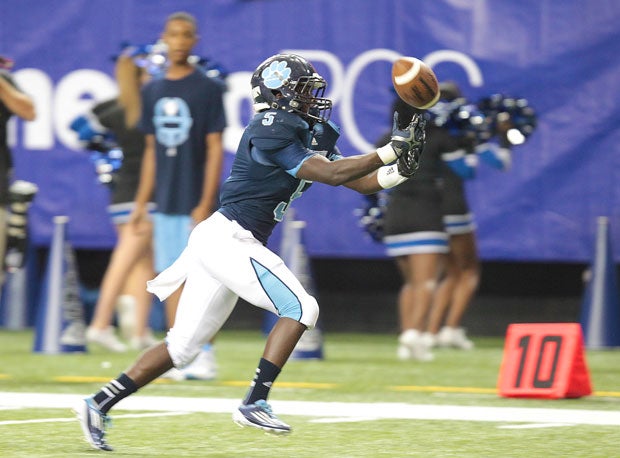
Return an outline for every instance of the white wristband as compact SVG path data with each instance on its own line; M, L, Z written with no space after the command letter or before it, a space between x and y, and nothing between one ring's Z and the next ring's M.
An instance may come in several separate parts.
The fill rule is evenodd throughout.
M386 166L380 167L377 171L377 180L380 186L384 189L388 189L394 187L407 180L409 178L403 176L398 173L398 169L396 165L392 165L390 166Z
M396 161L397 157L395 152L393 148L390 143L389 143L377 149L376 151L383 163L386 165Z

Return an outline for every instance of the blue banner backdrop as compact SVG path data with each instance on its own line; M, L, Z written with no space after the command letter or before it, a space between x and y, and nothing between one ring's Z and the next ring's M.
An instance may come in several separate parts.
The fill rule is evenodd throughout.
M167 15L178 10L188 11L198 18L201 40L196 51L215 60L231 72L226 104L229 127L225 136L228 168L242 128L249 116L249 75L264 58L283 50L296 50L311 59L330 83L329 95L335 100L334 120L342 126L341 148L346 155L367 151L389 125L391 98L390 64L399 54L420 57L434 68L440 80L456 80L471 100L497 91L527 98L539 114L539 127L527 143L515 149L513 169L506 173L480 168L478 178L467 186L478 224L481 256L488 260L586 261L591 257L597 215L609 215L612 231L620 227L620 106L617 102L620 86L619 32L620 3L603 0L498 0L494 1L452 0L305 0L226 0L155 2L148 0L68 0L60 3L31 0L4 0L0 6L0 53L16 60L15 74L20 85L36 99L38 118L32 123L11 122L10 133L16 164L16 177L37 183L40 191L31 210L31 230L34 244L50 244L54 215L69 215L69 238L75 247L111 247L116 237L106 212L109 190L98 184L87 154L81 151L68 123L96 102L116 94L111 56L118 52L120 42L147 43L156 41ZM362 197L348 190L319 184L295 203L298 217L307 221L307 249L311 256L342 257L383 257L383 249L360 230L354 210L362 205Z

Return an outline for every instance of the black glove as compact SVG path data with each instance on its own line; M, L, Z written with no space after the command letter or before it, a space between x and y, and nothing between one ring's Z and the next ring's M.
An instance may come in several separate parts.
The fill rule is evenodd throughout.
M403 128L400 127L399 119L399 115L397 111L395 111L393 117L393 122L391 138L391 145L397 157L400 158L409 148L409 144L413 137L413 132L410 128L412 124L410 124Z
M399 129L398 124L398 116L395 112L392 136L392 145L398 157L397 162L397 166L399 174L405 177L412 177L419 167L419 162L425 143L425 132L426 120L421 114L415 113L409 125L404 129Z

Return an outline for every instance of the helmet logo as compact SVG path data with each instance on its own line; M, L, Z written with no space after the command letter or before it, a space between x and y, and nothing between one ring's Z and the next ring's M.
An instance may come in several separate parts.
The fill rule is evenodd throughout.
M267 88L272 89L277 89L283 86L285 81L288 79L291 73L291 70L288 66L286 61L274 61L267 67L262 71L261 76L263 78L264 84Z
M189 137L190 130L193 123L189 106L183 99L176 97L163 97L155 103L153 120L155 127L157 140L163 145L169 148L174 148L185 142Z

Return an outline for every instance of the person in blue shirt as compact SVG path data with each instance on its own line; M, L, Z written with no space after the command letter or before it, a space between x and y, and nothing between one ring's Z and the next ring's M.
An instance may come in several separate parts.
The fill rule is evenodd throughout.
M223 163L222 136L226 123L223 101L224 87L220 81L207 76L204 70L190 62L190 55L198 40L196 19L188 13L178 11L167 18L161 41L167 49L167 64L163 77L152 79L141 91L142 112L139 126L146 135L139 187L136 193L134 209L130 217L130 223L137 232L145 230L149 220L147 206L152 196L157 208L153 218L154 264L155 272L161 272L171 265L184 249L192 229L217 209L217 200ZM171 378L214 379L216 372L213 350L208 342L193 363L181 372L174 370L165 375ZM172 326L182 288L166 299L166 315L168 327Z
M105 438L109 409L172 367L182 367L191 361L202 345L215 335L230 315L239 297L256 306L277 314L279 318L270 333L248 392L233 416L235 423L278 434L290 432L291 427L276 416L267 402L270 389L304 331L315 326L319 311L317 302L278 256L265 246L274 227L282 218L291 201L301 196L315 181L335 186L342 185L362 193L371 193L396 186L414 175L425 140L424 121L416 115L407 126L400 126L396 114L390 143L370 153L343 158L335 145L338 130L329 120L333 102L323 96L327 83L307 60L294 54L277 54L260 64L251 78L252 94L256 113L245 130L238 147L230 175L222 186L219 210L195 227L184 252L170 267L148 283L148 289L163 300L184 284L174 325L163 342L144 352L132 366L93 395L84 399L76 410L86 438L95 449L112 450Z

